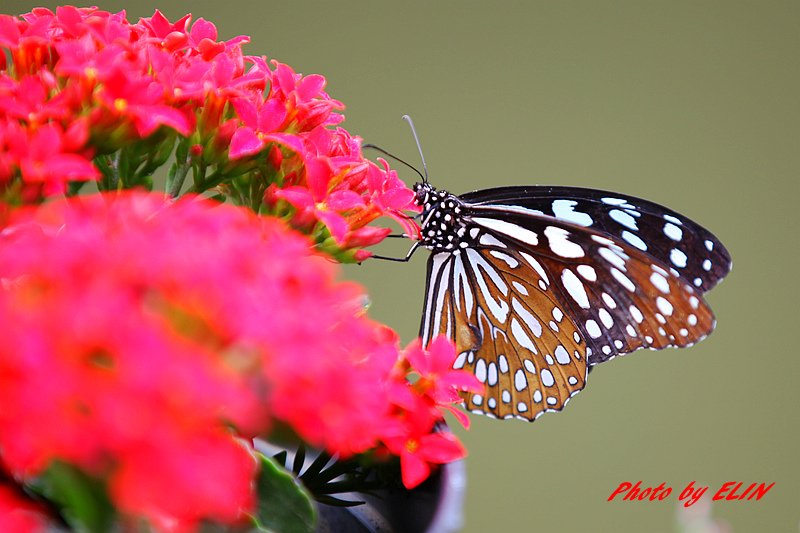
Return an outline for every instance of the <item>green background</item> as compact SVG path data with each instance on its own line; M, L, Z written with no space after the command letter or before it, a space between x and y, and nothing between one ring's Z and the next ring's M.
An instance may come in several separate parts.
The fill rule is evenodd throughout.
M253 36L247 52L278 59L305 73L325 74L331 95L347 104L347 129L414 162L419 159L402 113L414 117L434 184L457 193L504 184L567 184L615 190L661 202L707 226L725 243L735 260L732 275L708 297L718 316L718 329L708 340L689 350L637 353L596 368L586 389L562 412L531 424L474 417L472 430L461 435L469 450L465 531L675 531L678 494L662 502L606 502L619 482L667 483L677 494L690 480L714 488L729 480L777 483L762 501L716 502L712 511L736 531L798 531L800 508L798 353L798 172L800 168L800 3L796 2L344 2L163 2L98 2L106 10L127 7L130 19L151 15L156 6L173 19L188 12L216 23L224 39L241 33ZM371 315L399 330L405 343L415 337L422 305L425 252L405 264L372 261L343 269L345 276L364 282L371 294ZM33 2L3 2L3 12L27 12ZM383 253L403 254L408 243L382 245ZM400 169L410 184L416 177Z

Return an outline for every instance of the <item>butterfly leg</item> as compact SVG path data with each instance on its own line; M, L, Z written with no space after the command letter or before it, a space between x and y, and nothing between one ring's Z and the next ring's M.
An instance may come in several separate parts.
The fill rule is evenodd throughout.
M399 262L408 262L413 255L415 251L420 247L420 243L416 241L404 258L400 258L392 257L376 255L372 255L371 258Z

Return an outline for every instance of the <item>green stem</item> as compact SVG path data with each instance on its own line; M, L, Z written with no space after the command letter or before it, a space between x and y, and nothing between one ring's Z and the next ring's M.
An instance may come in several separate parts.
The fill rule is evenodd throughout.
M178 196L188 173L191 168L188 157L182 162L178 163L175 173L166 185L167 193L170 197L174 198Z
M109 179L109 190L115 190L118 188L120 181L120 167L122 156L122 150L118 150L120 151L115 152L112 158L109 166L111 171L108 177Z
M195 180L195 184L187 191L193 193L201 193L214 187L215 187L225 181L227 177L224 173L218 172L212 173L209 177L205 178L205 171L206 167L202 167L202 174L198 175Z

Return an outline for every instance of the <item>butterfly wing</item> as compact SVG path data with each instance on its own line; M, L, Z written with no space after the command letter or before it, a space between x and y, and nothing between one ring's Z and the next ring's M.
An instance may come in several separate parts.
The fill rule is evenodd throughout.
M695 222L672 210L651 201L607 191L575 187L551 186L520 186L493 188L464 194L459 197L467 204L499 213L509 210L553 217L568 224L590 228L618 242L638 249L666 268L676 270L679 276L704 292L712 288L727 275L731 267L730 255L720 241L710 232Z
M617 194L586 189L545 187L541 188L505 188L487 190L486 198L477 204L466 203L465 219L495 232L499 238L513 239L516 246L527 249L555 279L555 289L587 339L590 365L642 348L660 349L672 346L685 347L700 341L713 330L715 323L712 312L702 298L703 293L720 281L731 268L730 256L719 240L698 224L675 212L651 202ZM681 228L682 253L686 253L685 269L675 264L675 248L666 249L677 244L670 225ZM631 222L621 216L622 208L629 218L638 220L638 232L618 221ZM517 205L503 205L512 193L521 195ZM575 202L568 213L558 201ZM559 216L544 214L548 207ZM563 192L570 200L554 196ZM576 211L578 204L586 211Z
M484 394L464 394L468 410L500 418L516 417L532 421L546 411L559 411L585 385L587 369L586 347L575 323L565 313L560 313L552 292L542 288L542 276L516 252L502 253L496 250L505 248L501 245L433 254L428 261L428 277L421 335L426 344L439 333L453 338L459 353L454 367L471 370L486 387Z
M483 395L465 396L468 409L504 418L514 416L532 420L548 410L560 410L586 383L586 364L592 365L641 348L659 349L671 346L686 347L706 337L715 325L713 314L701 296L730 270L730 256L715 236L687 218L651 202L602 191L546 188L503 188L462 195L467 246L454 252L441 252L431 255L422 332L424 342L441 332L454 339L460 352L456 366L470 369L487 385ZM685 260L679 259L676 251L685 254Z

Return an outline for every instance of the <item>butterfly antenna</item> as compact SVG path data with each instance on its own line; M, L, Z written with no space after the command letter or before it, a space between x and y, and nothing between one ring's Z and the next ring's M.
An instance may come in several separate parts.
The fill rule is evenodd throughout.
M411 169L418 174L423 181L427 181L426 177L416 168L412 165L393 154L376 145L369 143L362 145L362 149L373 149L381 153L406 166Z
M421 147L421 145L417 134L412 120L409 115L403 115L403 120L407 121L412 131L412 134L417 145L418 150L421 160L424 172L423 182L428 183L428 174L427 167Z

